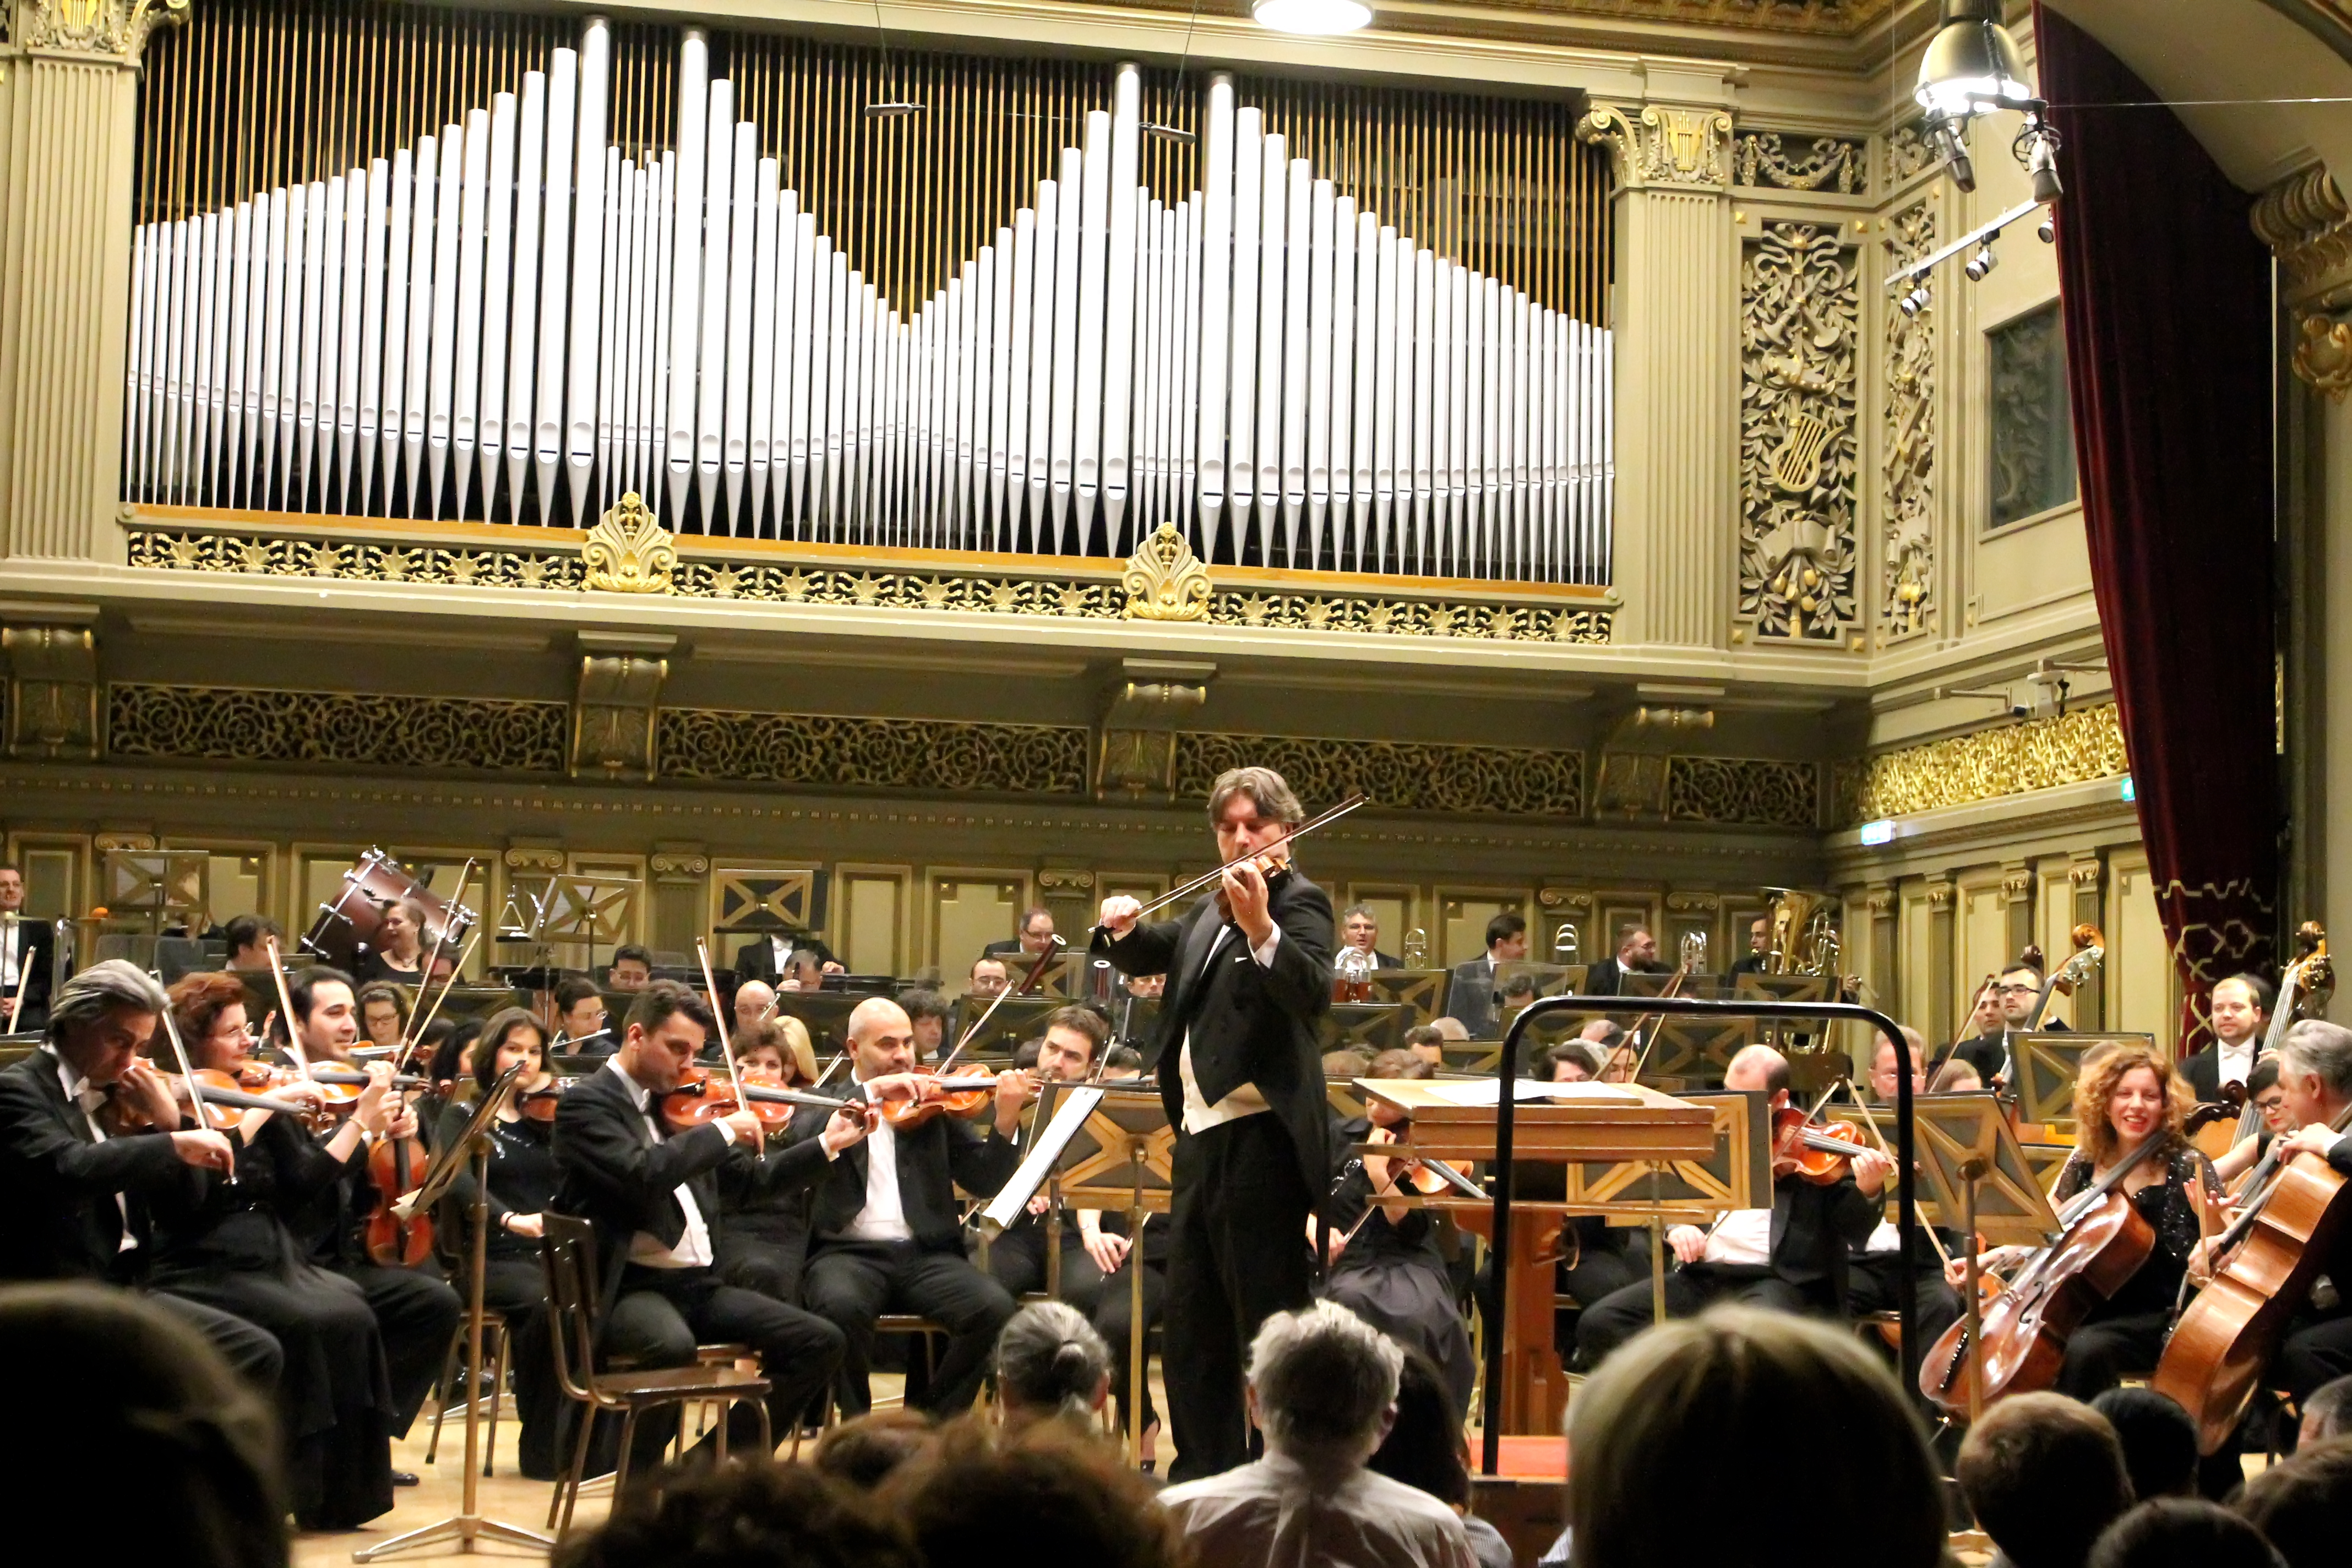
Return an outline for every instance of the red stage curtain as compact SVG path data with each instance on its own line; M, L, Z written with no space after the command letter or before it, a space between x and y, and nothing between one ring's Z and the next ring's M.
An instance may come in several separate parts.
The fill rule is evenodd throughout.
M2095 588L2163 924L2186 994L2182 1049L2196 1049L2207 1037L2207 994L2215 980L2272 961L2278 865L2273 666L2270 258L2249 226L2250 196L2234 187L2169 110L2098 105L2147 102L2158 97L2086 32L2037 3L2041 89L2063 139L2057 247L2073 416Z

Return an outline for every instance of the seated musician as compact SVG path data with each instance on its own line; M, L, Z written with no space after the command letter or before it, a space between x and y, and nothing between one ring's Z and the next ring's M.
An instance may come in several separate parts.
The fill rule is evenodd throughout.
M24 914L26 887L20 868L0 864L0 1033L27 1034L43 1027L54 969L53 935L47 922ZM23 1016L16 1016L20 994Z
M720 1211L724 1221L716 1238L717 1266L724 1281L797 1306L807 1252L813 1184L780 1189L764 1180L757 1161L731 1161L719 1169ZM813 1050L805 1026L797 1017L772 1017L731 1041L739 1071L785 1089L808 1089L816 1077ZM782 1133L771 1133L771 1143L805 1118L822 1120L822 1113L810 1107L793 1107Z
M1874 1047L1867 1082L1872 1103L1883 1106L1895 1105L1900 1079L1895 1045L1882 1032L1874 1035ZM1900 1026L1909 1052L1913 1095L1926 1092L1925 1072L1930 1053L1925 1038L1915 1027Z
M1622 994L1622 975L1628 973L1654 973L1663 971L1654 934L1641 925L1627 925L1619 931L1615 952L1589 966L1582 994L1599 996Z
M421 901L407 897L394 901L383 909L373 948L362 954L357 965L355 977L362 983L386 981L415 987L424 979L429 912Z
M410 1016L409 1001L400 986L383 980L362 984L357 997L365 1044L381 1048L397 1048L407 1032Z
M2146 1151L2117 1188L2155 1231L2156 1244L2144 1263L2099 1303L2066 1340L2063 1361L2052 1385L2055 1391L2086 1402L2119 1384L2123 1376L2152 1371L2161 1352L2184 1272L2216 1224L2221 1188L2210 1163L2182 1135L2189 1095L2166 1055L2144 1046L2123 1044L2089 1061L2076 1085L2073 1102L2078 1145L2053 1182L2051 1203L2061 1211L2137 1150ZM2021 1257L2026 1249L2000 1247L1983 1257L1995 1269ZM1958 1286L1964 1278L1965 1259L1953 1258L1947 1280Z
M364 1154L347 1161L288 1223L311 1261L358 1284L376 1318L388 1362L396 1416L394 1436L404 1436L438 1373L463 1306L449 1285L421 1269L372 1258L363 1235L370 1215L401 1194L381 1191ZM313 966L296 973L288 983L299 1062L350 1070L360 1028L353 984L349 975L330 966ZM420 1121L413 1106L396 1091L387 1100L387 1123L369 1129L372 1137L395 1141L417 1139ZM411 1181L421 1179L424 1168L412 1159ZM282 1046L287 1020L277 1023Z
M1335 1177L1328 1205L1329 1263L1324 1294L1403 1343L1420 1350L1439 1368L1454 1398L1456 1418L1466 1416L1476 1377L1475 1359L1438 1236L1439 1212L1414 1204L1406 1163L1370 1152L1357 1154L1357 1146L1410 1136L1410 1120L1393 1105L1368 1093L1364 1115L1371 1129L1365 1136L1332 1146ZM1431 1079L1435 1070L1402 1049L1377 1053L1364 1076L1375 1079ZM1310 1217L1307 1239L1313 1246L1317 1223Z
M673 1131L660 1098L677 1086L716 1028L711 1013L696 993L672 981L656 981L637 994L627 1015L622 1045L604 1067L577 1081L559 1100L552 1141L560 1212L586 1218L595 1228L604 1278L601 1353L656 1368L689 1364L699 1342L735 1342L750 1346L772 1388L766 1401L773 1439L783 1442L841 1364L842 1335L811 1312L724 1281L716 1266L722 1220L718 1171L732 1160L753 1161L765 1138L758 1117L740 1108L689 1131ZM850 1110L823 1120L794 1145L769 1152L755 1179L780 1191L814 1179L866 1136L866 1116ZM677 1420L674 1410L639 1421L629 1458L633 1471L646 1476L656 1466ZM749 1406L731 1406L727 1427L731 1452L748 1456L757 1446L758 1416Z
M1863 1148L1853 1156L1849 1172L1831 1184L1818 1184L1793 1172L1776 1178L1771 1206L1725 1214L1709 1230L1681 1225L1668 1232L1667 1242L1679 1265L1664 1281L1668 1316L1690 1316L1717 1301L1727 1300L1788 1310L1836 1314L1844 1300L1849 1248L1865 1241L1884 1216L1880 1196L1892 1164L1874 1149ZM1577 1325L1577 1360L1587 1368L1598 1366L1616 1347L1648 1325L1652 1317L1652 1286L1645 1282L1620 1289L1588 1308ZM1735 1054L1725 1073L1726 1089L1767 1093L1775 1110L1788 1105L1790 1066L1779 1051L1753 1044Z
M2255 975L2242 973L2216 982L2211 990L2209 1005L2214 1042L2182 1060L2179 1070L2196 1102L2218 1102L2223 1084L2245 1084L2255 1065L2275 993L2268 982Z
M778 992L815 992L822 989L823 976L827 972L841 973L838 965L827 965L814 948L795 946L787 956L782 973L773 984Z
M1351 950L1361 954L1362 958L1353 961L1377 970L1392 970L1401 967L1398 959L1378 949L1379 923L1377 913L1368 905L1359 901L1343 910L1340 918L1340 948L1335 954L1335 970Z
M231 971L268 970L273 963L268 945L274 942L283 948L286 933L278 921L266 916L248 913L233 917L224 929L228 950L226 968Z
M652 955L650 950L639 944L628 943L614 949L607 973L607 988L615 993L633 994L644 991L652 982Z
M1947 1061L1937 1068L1927 1087L1927 1092L1935 1094L1951 1094L1981 1092L1986 1086L1976 1067L1969 1062L1955 1058Z
M198 1194L235 1171L235 1151L224 1134L185 1121L165 1074L146 1059L166 998L149 975L122 961L105 961L86 969L58 990L43 1046L0 1072L0 1281L86 1279L135 1288L148 1279L154 1252L148 1221L152 1194ZM233 1367L266 1394L275 1389L282 1365L282 1348L267 1330L195 1300L157 1291L156 1303L206 1335ZM144 1124L134 1132L109 1107L138 1105Z
M987 1270L1015 1300L1047 1289L1050 1191L1042 1185L1023 1214L988 1244ZM1101 1231L1099 1213L1070 1211L1060 1228L1057 1298L1089 1314L1099 1299L1105 1275L1116 1269L1124 1247ZM1095 1010L1078 1005L1059 1008L1048 1017L1034 1064L1037 1079L1080 1083L1093 1078L1097 1059L1108 1041L1108 1026Z
M557 1037L551 1044L550 1050L567 1055L609 1056L616 1044L609 1028L608 1016L602 991L585 976L569 976L560 983L553 994Z
M1971 1022L1980 1030L1976 1037L1962 1041L1951 1056L1976 1068L1981 1079L1988 1084L2008 1085L2014 1078L2011 1036L2031 1026L2045 982L2042 968L2033 961L2022 960L2001 973L1990 991L1979 1000ZM2050 1019L2042 1026L2046 1029L2063 1030L2064 1023Z
M2261 1161L2276 1134L2294 1130L2285 1110L2285 1092L2281 1081L2278 1054L2273 1053L2255 1064L2244 1080L2248 1100L2257 1119L2255 1129L2214 1162L2216 1174L2225 1183L2233 1183Z
M386 1383L387 1347L376 1313L356 1282L320 1265L294 1226L354 1163L365 1168L365 1135L383 1131L402 1113L387 1063L367 1068L368 1083L327 1138L315 1138L300 1119L302 1109L320 1103L317 1086L294 1082L255 1091L287 1104L283 1113L246 1112L235 1135L237 1181L184 1194L156 1194L154 1281L164 1289L252 1321L277 1336L286 1352L278 1403L289 1503L298 1524L309 1530L352 1529L392 1508L394 1479L389 1439L415 1412L401 1409ZM236 1073L249 1061L245 985L232 974L184 976L169 994L173 1018L194 1067ZM429 1352L428 1382L448 1343L456 1302L447 1287L432 1281L451 1307Z
M1014 1141L1031 1089L1025 1075L1011 1070L997 1077L992 1125L983 1136L955 1117L937 1113L905 1130L883 1121L868 1139L832 1163L817 1187L804 1295L809 1306L847 1337L839 1395L845 1416L870 1409L867 1374L876 1320L886 1311L918 1313L942 1325L950 1339L924 1405L940 1414L963 1411L978 1390L996 1333L1015 1309L1010 1293L965 1258L956 1187L978 1196L992 1194L1012 1175L1020 1159ZM874 996L854 1009L845 1030L853 1071L849 1098L868 1100L905 1095L913 1064L913 1026L896 1001Z
M950 1010L949 1002L937 992L925 987L903 992L898 999L903 1010L907 1012L915 1032L916 1058L919 1065L936 1063L946 1036Z
M2305 1019L2287 1030L2278 1054L2283 1123L2294 1131L2281 1133L2281 1159L2315 1155L2340 1176L2352 1177L2352 1135L2345 1131L2352 1113L2352 1031L2334 1023ZM2332 1380L2352 1373L2352 1226L2340 1226L2321 1271L2334 1288L2300 1304L2271 1369L2268 1381L2300 1404Z
M1610 1226L1601 1215L1566 1216L1559 1241L1560 1260L1556 1274L1556 1289L1582 1306L1595 1303L1611 1293L1638 1282L1646 1286L1652 1272L1647 1231L1635 1227ZM1603 1077L1604 1047L1583 1038L1560 1041L1549 1049L1549 1079L1560 1083L1600 1080Z
M515 1095L501 1106L490 1128L483 1298L486 1309L501 1314L511 1337L510 1363L521 1428L518 1461L523 1476L551 1480L562 1471L558 1436L563 1399L554 1378L539 1247L543 1213L554 1206L558 1180L551 1146L552 1113L560 1088L545 1067L544 1032L528 1010L508 1006L485 1020L474 1048L472 1079L483 1095L509 1070L523 1065ZM448 1250L470 1259L475 1165L469 1158L453 1183L440 1210ZM441 1113L436 1148L460 1136L472 1119L476 1102L449 1104Z
M983 1004L1007 990L1010 981L1004 960L984 955L973 963L969 973L967 996Z

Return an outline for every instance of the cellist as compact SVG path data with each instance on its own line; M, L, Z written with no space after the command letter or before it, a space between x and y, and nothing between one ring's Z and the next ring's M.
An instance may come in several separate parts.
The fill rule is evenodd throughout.
M2281 1160L2306 1153L2319 1156L2338 1174L2352 1178L2352 1133L2336 1131L2352 1101L2352 1030L2330 1022L2305 1019L2288 1029L2279 1051L2285 1124L2295 1130L2282 1136ZM2271 1368L2271 1383L2288 1391L2298 1405L2326 1383L2352 1372L2352 1226L2338 1226L2332 1253L2322 1270L2332 1284L2331 1300L2322 1304L2319 1291L2299 1310Z
M2154 1232L2155 1246L2135 1272L2095 1308L2069 1338L2053 1388L2084 1402L2118 1384L2123 1375L2152 1369L2161 1352L2184 1273L2204 1237L2216 1231L2221 1184L2209 1161L2188 1142L2182 1129L2190 1102L2187 1089L2166 1057L2148 1047L2124 1044L2095 1058L2077 1081L2073 1104L2079 1142L2052 1184L2051 1202L2060 1208L2109 1174L2128 1152L2158 1140L2117 1187ZM1981 1257L1980 1263L1995 1268L2030 1249L2001 1247ZM1955 1258L1947 1268L1948 1282L1964 1289L1966 1259Z

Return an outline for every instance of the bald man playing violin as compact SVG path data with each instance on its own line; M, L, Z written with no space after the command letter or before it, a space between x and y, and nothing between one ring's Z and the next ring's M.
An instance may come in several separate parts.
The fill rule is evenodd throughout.
M935 1079L915 1072L915 1028L905 1010L889 998L871 997L857 1005L845 1028L853 1074L849 1099L883 1105L885 1112L867 1138L832 1164L817 1185L803 1294L810 1309L840 1331L846 1342L838 1397L845 1416L869 1410L868 1362L877 1321L884 1312L919 1313L945 1328L950 1341L927 1391L909 1394L909 1403L947 1416L968 1409L980 1387L998 1332L1017 1305L1003 1285L973 1267L965 1255L958 1188L976 1198L991 1198L1018 1167L1021 1113L1035 1093L1029 1076L1013 1070L996 1075L982 1110L987 1131L945 1111L901 1121L907 1110L938 1098Z
M1165 974L1164 993L1145 1056L1147 1073L1156 1069L1166 1115L1181 1131L1174 1155L1165 1339L1171 1413L1178 1455L1170 1477L1177 1482L1217 1474L1248 1461L1250 1438L1242 1383L1244 1352L1266 1317L1308 1305L1313 1274L1303 1232L1329 1181L1328 1130L1317 1025L1329 1005L1334 923L1330 900L1279 853L1305 813L1285 780L1268 768L1228 770L1213 785L1208 810L1224 869L1219 885L1176 919L1145 925L1138 900L1121 896L1105 900L1091 948L1125 974Z

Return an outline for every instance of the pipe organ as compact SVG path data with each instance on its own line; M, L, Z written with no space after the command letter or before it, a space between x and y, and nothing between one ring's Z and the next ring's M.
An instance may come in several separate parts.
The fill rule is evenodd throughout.
M591 17L577 40L459 121L328 176L136 228L125 429L126 498L207 508L579 526L633 490L680 531L883 547L1125 555L1160 521L1180 521L1202 556L1307 569L1570 582L1608 581L1612 482L1611 331L1437 252L1342 191L1216 75L1198 105L1198 186L1170 201L1141 184L1142 73L1127 65L1023 205L926 300L890 300L782 176L698 29L677 44L669 147L616 145L613 29Z

